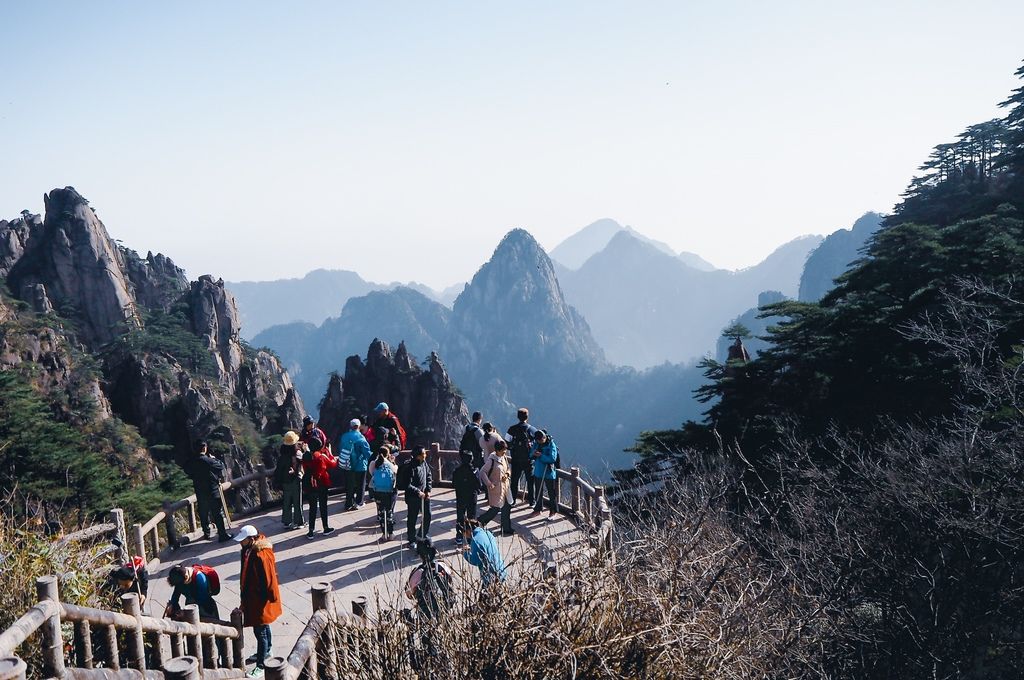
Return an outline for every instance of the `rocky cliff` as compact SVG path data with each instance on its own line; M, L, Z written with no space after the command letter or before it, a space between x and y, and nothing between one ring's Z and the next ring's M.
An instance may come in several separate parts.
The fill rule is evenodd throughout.
M333 441L343 433L352 418L372 414L373 406L384 400L401 420L408 434L408 445L428 445L434 441L448 449L457 448L468 414L466 405L436 353L431 352L424 368L417 364L402 342L394 353L386 343L376 339L369 346L365 362L357 355L346 358L344 376L332 374L320 410L319 424Z
M18 219L0 222L0 271L13 297L0 296L0 370L17 370L52 403L56 417L90 431L111 418L120 423L109 444L112 463L125 448L117 439L131 440L135 457L151 455L148 469L136 472L135 485L158 480L161 461L169 455L181 460L198 440L208 440L235 475L249 471L270 443L269 438L299 424L304 407L280 361L270 352L248 348L241 342L238 308L222 281L206 275L190 283L182 270L164 255L148 253L145 258L115 243L86 200L71 187L53 190L45 198L45 218L25 213Z
M805 302L816 302L826 295L834 286L834 280L848 270L853 262L860 258L862 249L870 238L881 226L883 217L879 213L869 212L859 218L850 229L841 229L827 236L821 244L808 255L800 280L798 299Z

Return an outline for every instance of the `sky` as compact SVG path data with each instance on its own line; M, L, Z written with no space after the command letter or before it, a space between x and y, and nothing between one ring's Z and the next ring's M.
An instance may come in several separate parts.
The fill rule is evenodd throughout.
M439 288L470 278L510 228L524 227L549 249L589 223L606 216L727 269L751 266L792 237L849 227L865 210L888 212L934 144L949 141L966 126L1000 115L997 106L1018 83L1012 75L1024 58L1024 2L872 2L392 2L219 2L215 3L31 2L0 1L0 218L41 211L44 192L70 184L89 200L114 238L141 252L164 252L195 277L208 272L232 281L297 277L315 268L352 269L372 281L415 280Z

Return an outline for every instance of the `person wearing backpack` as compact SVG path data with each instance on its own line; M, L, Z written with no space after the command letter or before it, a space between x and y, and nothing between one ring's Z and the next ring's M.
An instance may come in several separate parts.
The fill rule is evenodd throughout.
M281 520L285 529L292 529L304 527L306 522L303 518L301 486L302 471L301 462L302 455L299 446L299 435L293 431L288 431L284 436L279 451L274 476L275 483L282 492L282 515Z
M452 472L452 484L455 490L456 500L456 534L455 541L458 546L463 544L464 523L467 518L471 519L477 517L477 496L481 485L477 475L477 471L473 465L473 455L471 451L460 451L460 465Z
M465 561L474 566L478 567L480 571L483 590L489 589L494 584L504 582L507 576L506 566L495 538L490 532L482 528L477 520L466 520L464 533L465 543L462 549Z
M385 435L391 430L394 429L398 437L400 447L405 448L407 441L406 432L397 415L391 411L389 405L385 402L381 402L375 407L374 412L375 419L372 426L375 433L379 432Z
M421 564L414 568L407 581L405 592L407 597L416 601L419 614L427 619L434 619L454 604L454 587L452 571L444 562L437 560L437 551L430 537L416 539L415 546L417 554L421 559Z
M483 465L483 450L479 442L479 435L482 431L480 425L482 421L482 414L479 412L474 412L470 423L466 425L460 444L459 449L460 453L466 452L471 454L473 468L477 470Z
M512 528L510 516L512 504L512 495L510 483L511 475L506 442L499 438L496 443L494 452L489 455L479 473L480 480L487 490L489 507L479 518L479 525L484 526L500 512L501 516L500 522L502 536L511 536L515 534Z
M478 433L478 441L481 448L484 461L486 461L487 457L494 452L496 443L503 440L491 422L485 422Z
M219 542L225 542L232 537L226 532L224 517L221 510L220 484L223 479L224 467L221 461L209 455L207 442L203 441L196 446L193 456L184 464L185 472L192 480L197 500L198 513L204 540L210 540L210 520L217 528Z
M200 564L187 565L179 563L170 569L166 578L168 584L173 588L171 597L164 611L164 616L176 620L180 619L181 612L180 599L184 595L186 605L197 605L201 617L220 620L218 607L213 597L220 593L220 579L214 567Z
M520 478L526 478L526 502L527 506L533 507L535 492L532 471L531 450L536 430L533 426L528 423L529 411L525 408L520 408L517 412L518 422L507 429L508 440L510 444L511 472L510 486L512 490L513 502L519 498Z
M556 519L558 512L558 501L556 487L557 474L556 469L559 463L559 458L556 444L547 434L544 430L537 430L534 439L534 444L531 450L531 457L533 461L533 473L536 495L535 499L534 510L528 517L536 517L541 513L544 496L544 487L547 491L550 510L548 520Z
M241 568L239 576L240 609L243 617L243 626L253 628L257 641L257 648L255 656L255 668L249 673L248 677L262 677L264 673L264 660L271 655L272 636L270 626L282 613L282 607L275 556L271 542L252 525L245 525L234 539L241 544Z
M380 541L389 541L393 533L394 525L393 514L397 496L396 483L398 469L393 457L392 450L389 446L385 445L379 448L378 453L374 460L370 463L369 472L373 497L377 507L377 517L382 533Z
M371 454L370 446L364 435L360 431L361 423L359 419L352 419L349 424L349 429L341 437L339 445L339 465L347 470L346 477L346 492L345 511L351 511L363 506L363 494L365 489L367 468Z
M407 544L410 549L414 549L416 537L428 537L431 518L430 507L430 495L432 488L432 475L426 460L427 456L426 449L422 446L418 446L413 449L413 457L400 467L397 482L397 488L404 491L408 511L407 520ZM421 532L417 534L416 525L418 516L422 511L423 517Z
M329 535L336 530L328 525L328 514L327 501L330 484L330 470L338 465L337 459L324 447L324 443L316 437L310 439L307 445L308 450L304 452L302 461L303 471L303 493L308 499L309 524L306 538L311 540L315 537L316 515L318 508L320 514L324 535Z

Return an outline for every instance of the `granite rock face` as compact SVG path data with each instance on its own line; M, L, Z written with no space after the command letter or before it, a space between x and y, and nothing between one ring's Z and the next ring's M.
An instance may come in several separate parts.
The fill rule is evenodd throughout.
M436 354L432 352L422 368L411 356L402 342L394 353L386 343L376 339L369 346L365 362L358 355L347 357L344 376L332 375L323 401L320 406L320 425L333 442L344 432L351 418L367 415L372 417L372 408L383 400L400 419L407 432L409 445L428 445L436 441L444 449L457 448L468 413L464 400L455 388L445 368Z
M162 254L147 253L145 258L117 244L84 198L72 188L54 189L45 198L46 218L26 213L13 221L0 221L0 274L17 300L0 293L0 370L20 370L52 401L57 416L86 427L114 416L138 430L148 446L171 451L179 461L201 440L207 440L234 475L248 473L264 452L264 438L298 427L305 409L280 361L271 352L248 349L241 344L238 309L222 281L205 275L190 284L183 270Z

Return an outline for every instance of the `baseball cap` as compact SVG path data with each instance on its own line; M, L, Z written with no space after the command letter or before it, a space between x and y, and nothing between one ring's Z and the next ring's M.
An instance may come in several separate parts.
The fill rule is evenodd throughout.
M255 538L258 534L258 530L252 525L244 525L234 537L235 542L241 542L247 538Z

